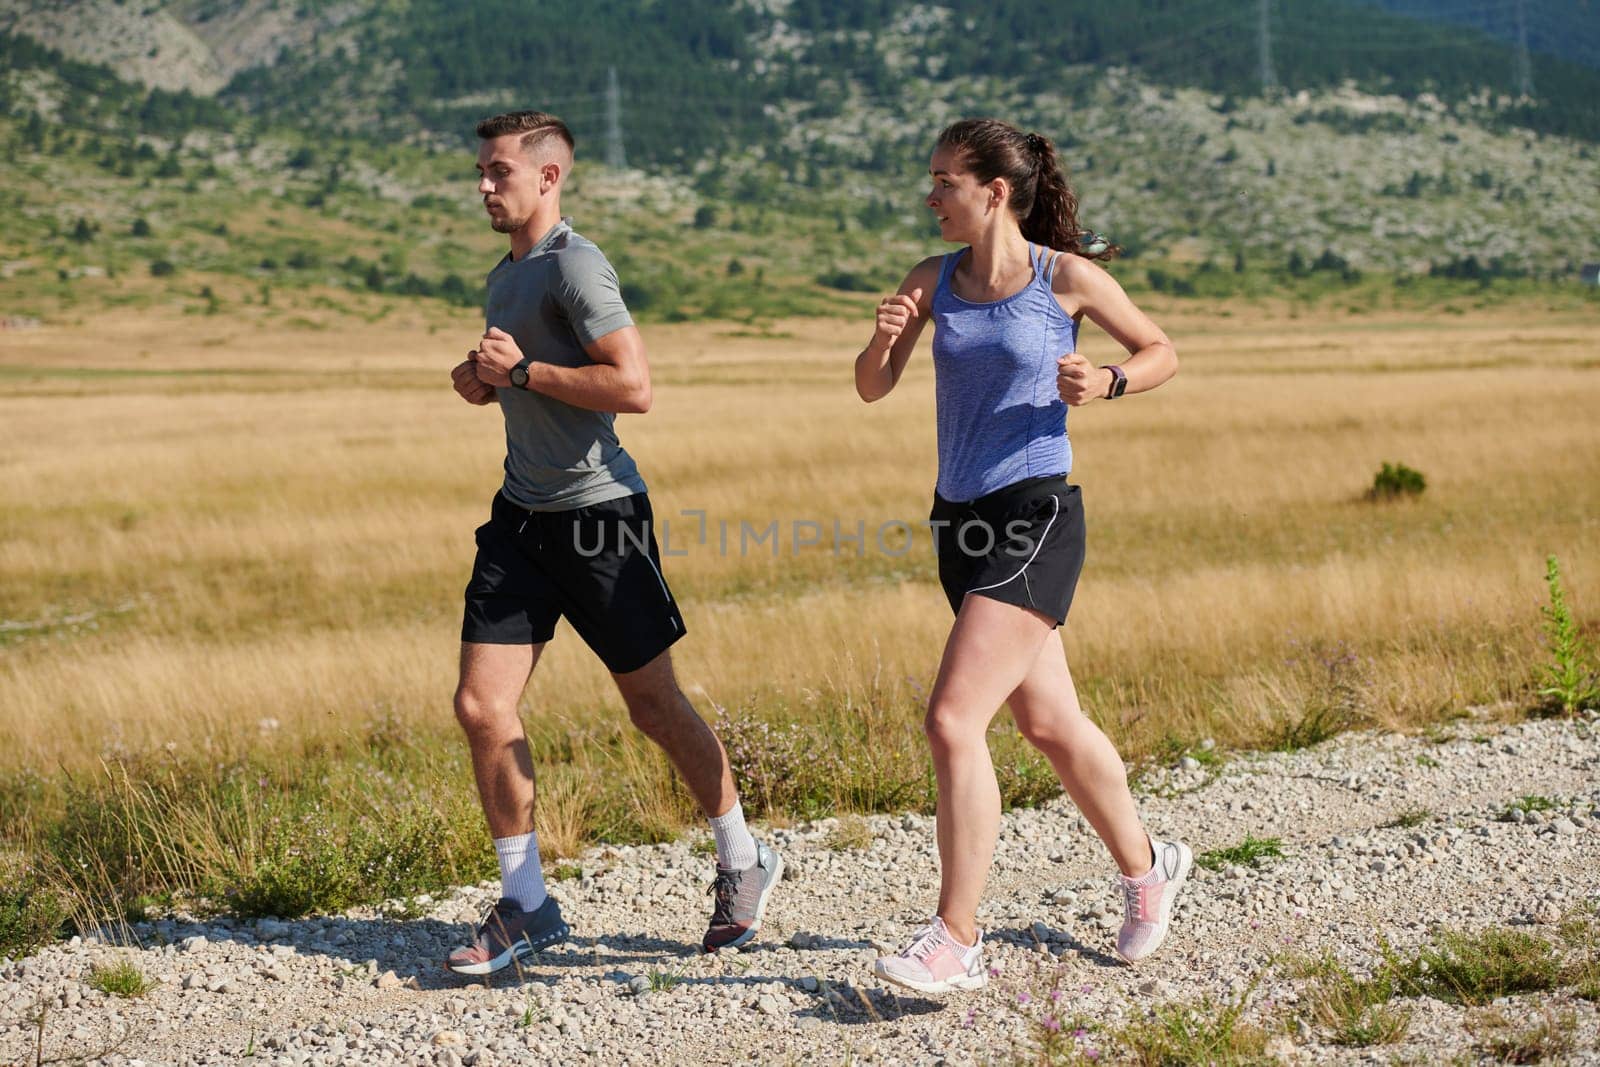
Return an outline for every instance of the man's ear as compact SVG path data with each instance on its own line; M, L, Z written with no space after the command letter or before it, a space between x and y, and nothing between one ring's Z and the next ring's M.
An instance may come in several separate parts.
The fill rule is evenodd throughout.
M548 192L560 181L562 174L562 167L560 163L555 161L548 161L540 167L541 177L541 192Z

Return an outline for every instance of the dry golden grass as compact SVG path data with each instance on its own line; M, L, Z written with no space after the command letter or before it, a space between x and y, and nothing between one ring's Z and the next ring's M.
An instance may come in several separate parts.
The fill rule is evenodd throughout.
M498 483L503 444L497 409L471 409L451 394L445 372L477 338L475 316L426 306L396 310L375 322L309 309L316 330L241 309L241 317L122 312L0 338L0 547L0 765L82 764L108 749L244 749L274 738L334 738L388 715L410 728L449 730L460 593L470 569L473 534ZM1230 317L1192 303L1155 308L1179 348L1183 372L1158 394L1074 412L1070 423L1090 525L1090 558L1065 640L1090 708L1135 752L1169 737L1258 741L1339 686L1360 690L1360 713L1398 726L1524 691L1537 660L1544 555L1560 555L1579 617L1593 618L1600 595L1599 321L1528 306L1438 318L1236 307ZM911 702L931 677L949 624L925 530L899 559L875 551L871 532L888 519L923 520L934 474L931 370L924 348L897 394L869 408L853 396L849 363L866 333L864 321L779 323L771 337L726 324L649 327L657 409L619 424L672 531L668 570L690 625L675 657L690 695L726 706L871 690ZM621 714L607 676L564 627L528 691L533 719ZM1420 500L1376 505L1361 498L1382 460L1400 460L1428 476ZM868 528L866 551L787 550L793 522ZM738 555L739 523L782 523L786 549ZM576 838L583 793L545 812L549 833ZM652 822L682 807L670 797L640 796ZM692 544L691 508L708 513L711 545ZM1086 329L1090 358L1113 359L1111 342ZM730 523L731 555L716 550L718 520Z

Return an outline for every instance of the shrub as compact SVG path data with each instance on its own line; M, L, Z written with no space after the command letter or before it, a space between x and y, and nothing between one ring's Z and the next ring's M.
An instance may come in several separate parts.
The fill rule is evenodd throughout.
M163 259L151 262L149 268L150 274L154 277L166 277L174 275L176 271L175 265L169 261Z
M844 292L876 292L879 288L873 280L861 273L840 269L842 270L825 271L816 276L816 280L819 285Z
M45 879L36 867L21 853L0 852L0 956L21 957L50 942L66 918L66 907L61 895Z
M1379 471L1375 474L1372 487L1368 494L1369 499L1378 500L1420 495L1426 488L1425 476L1420 472L1401 463L1384 462Z

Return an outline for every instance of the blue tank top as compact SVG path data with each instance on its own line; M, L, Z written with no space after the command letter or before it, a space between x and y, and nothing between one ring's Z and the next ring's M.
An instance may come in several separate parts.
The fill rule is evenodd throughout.
M951 290L950 277L967 248L945 256L931 306L936 387L939 495L952 502L966 502L1027 478L1068 474L1071 468L1071 452L1066 427L1067 405L1058 397L1055 360L1076 349L1077 323L1061 308L1050 288L1056 258L1049 249L1029 245L1034 278L1019 292L998 302L976 303L962 299Z

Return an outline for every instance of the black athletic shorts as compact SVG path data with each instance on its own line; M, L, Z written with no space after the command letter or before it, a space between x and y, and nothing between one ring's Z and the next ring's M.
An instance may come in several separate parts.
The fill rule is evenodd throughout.
M558 618L564 616L612 673L627 673L645 666L685 634L683 619L663 577L648 496L642 493L556 513L527 511L498 493L492 504L490 521L476 530L477 556L466 592L461 640L473 643L529 645L550 641Z
M1035 610L1055 619L1058 626L1066 619L1085 557L1085 526L1079 487L1067 484L1063 475L1022 480L966 503L950 502L935 493L930 519L936 544L940 582L953 611L958 613L966 595L974 594Z

